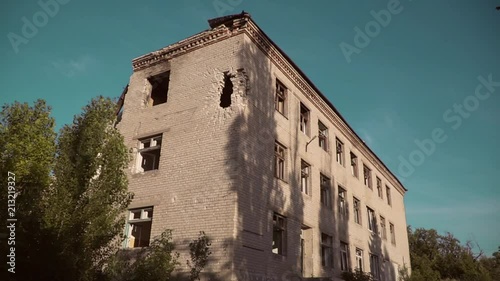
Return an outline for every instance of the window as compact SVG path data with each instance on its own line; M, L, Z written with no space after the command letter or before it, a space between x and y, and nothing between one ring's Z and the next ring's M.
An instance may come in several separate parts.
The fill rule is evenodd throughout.
M380 271L379 260L377 255L370 254L370 270L373 280L376 281L380 280Z
M300 130L305 134L309 136L309 130L310 124L309 120L310 116L310 111L304 104L300 103Z
M279 143L275 141L275 149L274 164L274 168L275 176L276 178L284 180L285 174L285 166L286 148Z
M342 218L347 218L346 193L346 191L342 188L339 185L338 190L338 198L339 216Z
M333 267L333 256L332 245L333 241L332 236L322 233L321 236L321 255L322 265L328 267Z
M276 213L273 216L273 231L272 252L275 254L281 255L285 256L286 242L286 218Z
M320 196L320 200L323 206L329 207L331 206L330 201L331 203L331 196L330 179L322 174L320 174L320 187L321 191Z
M161 150L162 137L160 134L156 136L150 137L139 140L140 141L138 153L138 161L140 164L140 168L138 168L138 172L143 172L153 170L157 170L159 167L160 154Z
M318 125L319 131L318 133L319 145L324 151L328 151L328 129L322 122L318 121Z
M391 193L391 191L389 187L387 185L386 187L386 196L388 205L392 206Z
M149 103L153 106L159 105L167 102L169 83L169 72L168 72L148 78L148 82L150 83L152 89L151 90L150 99Z
M376 180L377 190L379 198L383 199L383 195L382 184L381 179L378 177L376 177Z
M153 211L152 206L147 208L129 210L128 221L126 227L126 235L125 246L126 248L147 247L149 246L151 231Z
M349 259L348 244L343 242L341 242L340 245L340 261L341 271L348 271L349 269Z
M396 244L395 231L394 226L391 222L390 225L390 231L391 239L391 243L395 245Z
M363 250L356 248L356 270L363 271Z
M351 151L350 156L351 164L351 172L353 176L358 177L358 169L357 156L353 153Z
M372 183L371 174L371 170L365 165L363 165L364 184L364 185L372 189Z
M354 198L354 202L353 206L354 212L354 219L355 223L357 223L361 225L360 202L357 198Z
M302 192L306 194L310 194L309 185L310 187L310 170L311 168L309 164L302 160L301 163L301 192Z
M226 108L230 106L232 101L231 98L232 93L233 95L233 88L234 86L231 80L232 76L227 72L224 72L224 86L223 86L221 95L220 100L220 105L222 108Z
M276 84L275 103L275 109L280 113L285 116L286 98L287 93L287 89L280 81L276 80Z
M376 220L374 211L371 208L367 207L368 223L368 229L371 231L375 232L376 230Z
M344 164L344 145L337 137L336 139L336 159L337 163L338 163L343 166Z
M385 218L381 216L380 217L381 234L383 240L387 240L386 225Z

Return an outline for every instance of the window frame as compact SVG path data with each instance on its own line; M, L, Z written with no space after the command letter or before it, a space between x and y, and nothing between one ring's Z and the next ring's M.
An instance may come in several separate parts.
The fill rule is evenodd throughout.
M283 145L277 141L275 141L274 150L274 177L281 180L285 181L286 179L286 166L287 148Z
M342 166L346 165L345 164L344 157L345 159L345 147L343 142L338 138L336 138L335 153L336 151L336 162L340 164Z
M368 226L368 228L370 231L375 233L377 231L376 218L375 211L369 207L367 205L366 209L367 207Z
M347 197L347 193L346 189L339 185L338 186L338 207L339 217L346 219L348 218L348 214Z
M360 225L362 225L361 208L361 201L355 197L353 197L353 206L354 222Z
M376 281L380 280L380 264L378 255L377 255L370 253L370 274L372 275L373 281Z
M163 143L163 133L154 135L138 139L137 159L136 172L141 173L150 171L159 170L159 166L161 157L161 150ZM154 158L153 168L146 170L144 168L144 162L146 158L144 157L143 153L151 154L151 152L155 151L158 150L158 155L154 155L155 159ZM150 143L149 147L144 147L146 143ZM152 147L151 144L156 144ZM157 144L159 140L160 144Z
M363 173L364 185L371 189L373 189L372 182L372 172L370 168L365 164L363 164Z
M304 103L300 102L299 113L299 127L300 131L304 133L306 136L310 136L310 130L311 122L310 118L311 112L310 110Z
M288 89L280 80L276 78L275 81L275 110L281 114L286 117L287 115L287 103ZM282 110L280 110L280 102L282 105ZM280 91L280 88L282 88L282 91Z
M364 270L364 265L363 256L364 254L362 249L358 248L357 247L355 251L356 263L356 269L362 271Z
M278 213L274 212L273 215L273 225L272 248L272 253L277 255L286 256L286 252L287 242L286 240L287 236L287 224L286 217L283 216ZM275 235L278 231L279 234L277 234L281 237L279 241L281 244L276 246L276 248L274 248L276 243L275 239ZM275 249L277 249L276 253Z
M341 241L340 244L340 270L344 272L347 271L349 271L349 244Z
M380 216L380 220L381 232L380 230L381 234L382 240L387 240L387 228L386 221L385 216L384 218L381 214Z
M395 228L393 223L389 222L389 230L391 238L391 244L396 245L396 239L395 232Z
M123 242L123 248L130 249L149 247L151 240L152 225L154 212L154 206L150 206L146 207L136 208L126 210L128 215L125 228L125 239ZM134 225L141 224L145 223L149 224L149 237L146 241L147 241L146 245L139 244L139 246L135 246L136 238L132 235L134 230ZM138 210L140 213L139 218L135 218L134 214L136 214ZM141 244L142 239L138 238L137 240ZM132 236L134 239L130 240ZM131 240L133 244L131 247Z
M351 173L353 177L359 178L359 167L358 158L351 150L350 155L350 161Z
M301 160L301 167L300 182L301 192L307 195L311 195L311 175L311 165L302 159Z
M376 177L376 185L377 189L378 197L382 199L384 198L383 195L383 188L382 181L377 175Z
M328 127L321 122L322 121L318 120L318 141L319 147L321 147L324 151L328 152L328 142L329 136L328 131ZM322 128L323 126L323 130Z
M331 179L323 174L321 172L320 174L320 201L322 206L329 208L331 207Z
M389 186L387 184L386 186L386 195L387 203L389 206L393 206L392 205L391 190Z
M321 233L320 241L321 253L321 263L323 267L329 267L333 268L333 236L329 235L325 233Z

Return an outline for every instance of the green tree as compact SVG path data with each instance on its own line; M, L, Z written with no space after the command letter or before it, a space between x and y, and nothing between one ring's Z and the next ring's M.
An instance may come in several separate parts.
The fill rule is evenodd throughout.
M200 280L199 276L201 272L208 262L208 259L211 254L210 248L211 244L208 237L203 231L201 231L198 238L189 243L191 261L187 261L187 265L191 268L190 273L190 280L194 281L195 280Z
M341 275L342 279L346 281L372 281L373 279L370 273L366 273L360 270L354 270L356 271L351 271L343 272Z
M73 124L64 126L61 130L58 141L54 172L55 182L48 191L44 216L46 227L50 229L53 236L54 248L57 252L57 264L61 269L55 271L52 280L92 280L100 270L114 249L121 240L116 238L122 234L125 221L124 214L132 196L127 190L127 178L125 172L129 162L129 156L121 135L113 125L115 119L116 105L110 98L97 97L93 99L83 110L82 114L75 116Z
M477 255L473 253L470 241L463 245L450 232L443 235L438 234L435 229L428 229L418 228L413 231L409 226L408 231L412 272L409 280L414 281L437 281L441 280L482 281L488 281L492 280L489 273L485 268L478 260L481 254Z
M21 280L39 280L46 270L44 263L47 252L50 248L46 242L46 235L43 231L44 195L51 182L50 173L53 167L55 151L55 142L56 134L54 130L54 120L50 115L50 107L42 100L38 100L31 106L27 103L16 102L9 105L3 105L0 115L0 181L4 187L8 187L8 172L15 173L15 203L16 233L15 245L8 245L15 247L16 261L15 276ZM7 194L7 188L0 195L1 202L6 202L13 199L14 194ZM0 241L0 248L2 253L8 253L6 241ZM0 211L0 219L6 222L7 209ZM2 271L6 272L6 262L2 262ZM7 256L2 254L3 259ZM5 228L0 231L5 232Z
M481 257L480 262L484 269L488 272L492 279L493 280L500 280L500 247L499 245L498 250L499 251L494 252L492 256L490 257Z

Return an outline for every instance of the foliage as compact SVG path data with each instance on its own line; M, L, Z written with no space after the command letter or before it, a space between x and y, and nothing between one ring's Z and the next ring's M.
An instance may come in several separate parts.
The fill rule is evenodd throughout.
M428 230L422 228L418 228L413 231L408 226L408 233L410 250L412 274L409 280L414 281L436 281L449 279L452 280L463 280L488 281L492 280L488 271L478 260L482 253L474 254L472 245L469 241L465 245L461 245L460 241L450 233L443 235L438 234L436 230L432 229Z
M500 280L500 246L499 246L497 251L493 253L492 257L481 257L480 262L483 267L489 274L492 280Z
M353 271L343 272L341 276L343 280L348 281L372 281L373 279L370 273L366 273L360 270L355 269L357 270Z
M45 232L43 232L44 194L49 187L51 180L50 173L53 167L56 146L55 142L56 134L54 130L54 120L50 115L51 108L42 100L38 100L32 105L16 102L9 105L3 105L0 114L0 182L7 186L9 172L14 173L15 193L16 238L15 243L16 255L16 265L15 274L22 280L31 280L28 275L32 272L33 276L40 278L47 269L42 262L48 257L45 253L48 247ZM12 200L14 196L8 197L7 192L1 192L0 201L7 203L7 199ZM1 240L0 252L8 253L6 248L8 244ZM5 222L7 218L7 208L0 213L0 219ZM2 271L6 272L6 263L2 260Z
M200 231L199 238L189 243L191 262L187 260L187 265L191 268L190 275L190 280L200 280L199 276L202 269L206 266L208 262L208 257L212 254L209 248L211 245L209 239L203 231Z
M105 280L112 281L164 281L171 280L172 273L180 263L178 262L179 254L174 252L175 246L172 240L172 231L167 229L159 236L154 239L149 247L143 248L139 251L131 250L121 250L116 253L104 271L106 277ZM199 280L199 274L207 264L209 255L211 254L210 249L211 244L204 232L200 232L199 237L189 243L191 260L188 264L191 268L190 280Z

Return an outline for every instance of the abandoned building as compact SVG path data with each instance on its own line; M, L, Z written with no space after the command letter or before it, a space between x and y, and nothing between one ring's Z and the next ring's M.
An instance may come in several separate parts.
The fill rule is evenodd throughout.
M129 188L135 195L129 211L124 248L147 247L152 239L166 229L172 229L182 265L189 258L187 244L203 230L212 240L210 261L204 272L204 280L307 280L312 277L338 281L343 271L358 269L371 273L376 280L396 281L399 267L410 264L404 202L405 189L400 182L354 131L333 105L292 61L258 26L247 12L208 20L209 29L133 60L133 74L119 101L119 128L133 156L128 170Z

